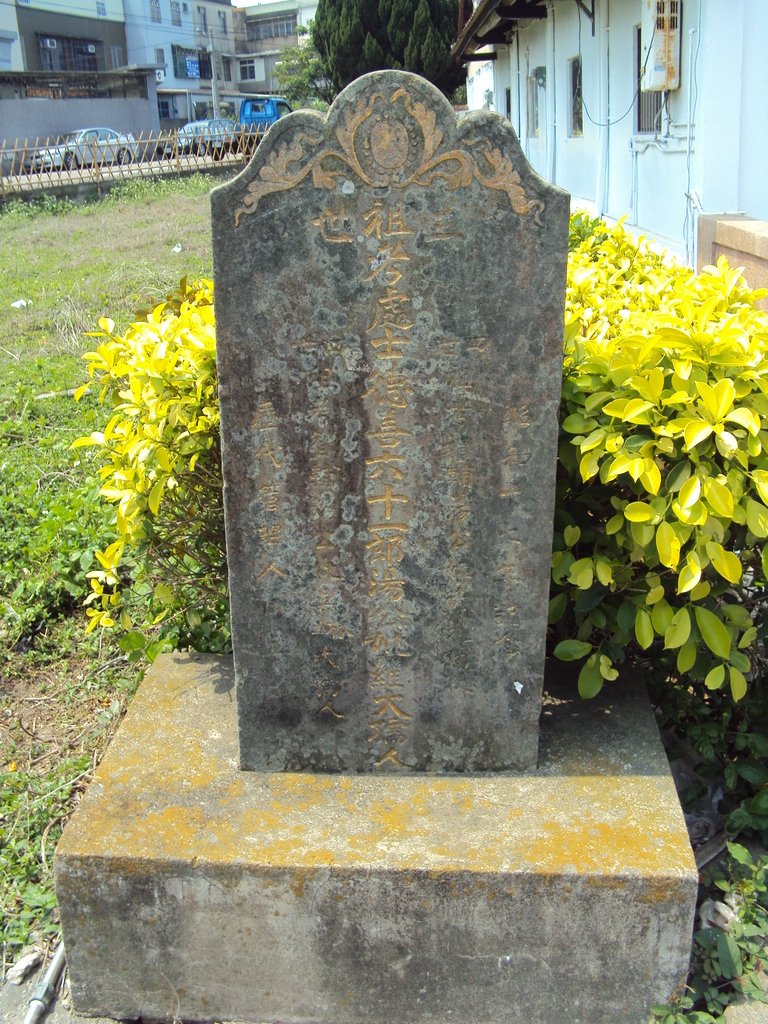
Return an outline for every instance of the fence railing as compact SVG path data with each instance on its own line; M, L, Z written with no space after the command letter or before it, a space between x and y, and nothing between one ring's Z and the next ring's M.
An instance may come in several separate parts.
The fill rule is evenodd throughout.
M94 137L74 135L27 139L3 140L0 156L0 195L33 192L60 186L142 176L157 176L210 168L223 163L240 164L247 162L263 136L259 134L233 130L190 136L180 130Z

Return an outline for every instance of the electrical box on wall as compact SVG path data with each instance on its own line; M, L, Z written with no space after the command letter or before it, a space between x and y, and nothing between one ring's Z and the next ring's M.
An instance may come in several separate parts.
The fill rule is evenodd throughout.
M680 85L680 61L682 0L643 0L641 27L641 66L642 70L641 87L642 91L661 91L678 89Z

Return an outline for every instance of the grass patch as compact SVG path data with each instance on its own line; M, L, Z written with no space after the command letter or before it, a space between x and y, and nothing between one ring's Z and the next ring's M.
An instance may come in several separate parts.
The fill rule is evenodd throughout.
M129 181L114 189L107 199L82 206L59 200L9 204L0 214L4 243L0 255L0 697L0 915L6 960L28 942L45 943L58 929L52 875L52 853L64 823L95 766L141 674L110 637L85 637L83 603L96 547L104 546L111 512L96 500L97 479L89 470L87 454L69 449L73 439L100 426L103 412L92 395L75 404L70 392L87 378L81 355L94 344L86 335L105 314L126 325L136 312L174 289L184 275L212 276L208 190L222 179L195 177Z

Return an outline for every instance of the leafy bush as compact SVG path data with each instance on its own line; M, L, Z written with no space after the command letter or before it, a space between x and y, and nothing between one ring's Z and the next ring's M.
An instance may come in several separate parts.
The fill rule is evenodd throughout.
M118 620L126 632L121 642L125 651L144 651L151 657L167 646L192 646L202 650L224 650L228 641L225 558L215 358L215 339L211 281L192 284L182 281L180 291L133 323L123 335L117 334L112 320L101 319L97 350L86 354L91 380L101 386L100 399L111 403L113 414L105 428L75 441L75 446L97 448L102 495L116 506L116 540L96 555L101 566L89 573L91 592L86 602L90 630L98 626L113 627ZM134 627L132 610L139 609L139 626L162 626L155 637ZM125 582L131 582L130 601L125 599ZM76 392L78 398L90 389L87 383Z
M768 565L768 360L768 317L753 304L764 293L750 292L739 273L722 261L698 275L634 244L620 226L611 229L582 217L572 223L566 316L565 357L550 619L559 642L553 653L564 660L583 660L578 687L585 698L596 694L631 652L652 651L656 662L715 691L727 683L736 702L744 697L759 641Z
M624 230L578 215L572 219L565 331L565 355L550 619L558 658L583 661L578 685L583 697L594 696L629 655L650 651L661 666L715 690L727 684L734 701L744 697L761 635L768 551L768 361L768 318L753 305L757 296L724 261L698 276L631 240ZM119 334L110 320L101 320L103 342L87 357L90 373L115 411L106 429L76 443L99 447L103 496L117 505L117 540L98 556L102 568L91 573L90 626L130 622L120 594L123 552L133 553L134 592L150 600L150 623L164 623L164 637L220 650L224 643L226 607L212 284L183 284L180 292ZM138 648L144 642L135 632L125 642Z
M746 847L728 842L726 858L715 869L706 872L701 885L703 897L699 912L700 928L694 935L688 990L671 1005L653 1007L653 1020L661 1024L708 1024L724 1020L722 1014L731 1003L747 1000L768 1001L768 996L759 981L768 966L768 950L764 944L768 925L768 889L767 885L768 857L754 858Z

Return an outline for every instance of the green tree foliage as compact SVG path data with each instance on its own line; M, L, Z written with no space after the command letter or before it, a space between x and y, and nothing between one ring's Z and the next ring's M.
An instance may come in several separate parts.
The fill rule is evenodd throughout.
M338 91L359 75L372 71L389 68L409 70L426 78L447 94L452 92L463 82L464 74L451 58L450 51L456 30L457 14L456 0L320 0L312 31L313 42L321 58L327 77Z
M332 102L336 91L326 76L323 64L317 50L309 39L296 46L283 50L276 68L276 76L281 93L294 108L305 107L325 107Z

